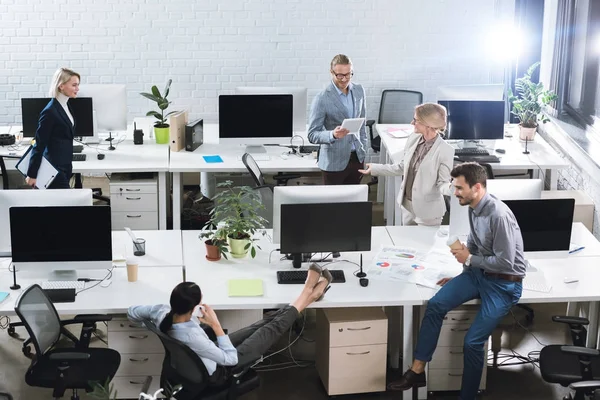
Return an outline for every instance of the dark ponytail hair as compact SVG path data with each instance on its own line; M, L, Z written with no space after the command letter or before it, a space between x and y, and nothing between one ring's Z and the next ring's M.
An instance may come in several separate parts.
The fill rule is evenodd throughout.
M170 303L171 309L160 324L160 328L161 332L166 333L170 330L173 324L173 316L176 314L180 315L185 314L191 311L201 302L202 294L199 286L193 282L182 282L175 287L172 292L170 298Z

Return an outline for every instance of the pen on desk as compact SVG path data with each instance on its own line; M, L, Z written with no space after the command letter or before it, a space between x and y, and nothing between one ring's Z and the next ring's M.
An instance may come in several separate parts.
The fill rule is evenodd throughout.
M577 248L573 250L571 250L567 253L569 254L572 254L582 250L585 249L585 246L582 246Z

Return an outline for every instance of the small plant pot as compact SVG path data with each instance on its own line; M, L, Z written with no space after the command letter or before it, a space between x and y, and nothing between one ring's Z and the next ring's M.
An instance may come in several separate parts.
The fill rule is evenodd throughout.
M537 127L531 128L524 127L520 125L519 126L520 130L519 137L521 141L533 141L536 133Z
M169 127L160 128L158 127L154 127L155 139L156 143L159 144L168 144L169 142Z
M230 252L233 258L242 258L246 257L249 249L245 249L246 245L251 241L248 239L234 239L228 236L228 240L230 247Z
M221 258L221 253L218 246L215 246L209 243L213 243L210 241L205 241L206 251L206 259L210 261L219 261Z

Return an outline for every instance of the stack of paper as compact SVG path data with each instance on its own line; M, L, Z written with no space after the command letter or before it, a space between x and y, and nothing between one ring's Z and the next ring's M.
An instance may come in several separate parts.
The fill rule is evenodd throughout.
M391 136L395 138L405 138L409 136L412 132L412 129L408 128L389 127L388 129L387 127L387 133Z

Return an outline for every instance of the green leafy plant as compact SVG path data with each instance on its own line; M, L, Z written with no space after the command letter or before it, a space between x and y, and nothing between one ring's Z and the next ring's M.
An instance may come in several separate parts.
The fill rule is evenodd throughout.
M537 62L529 67L525 75L515 81L516 97L509 88L509 100L513 106L511 113L518 117L522 127L529 128L534 128L538 126L538 122L546 123L549 120L543 112L543 107L553 101L557 98L556 94L549 90L545 90L542 83L535 83L531 81L531 76L541 64Z
M225 188L214 196L214 207L211 211L211 218L214 224L221 226L226 237L233 239L246 239L250 242L245 246L245 250L249 249L252 257L256 257L256 248L261 249L254 241L258 240L254 238L255 233L264 228L267 222L257 211L265 208L261 201L259 196L250 186L232 187L232 181L226 181L221 183L217 184L218 188ZM260 232L264 235L265 231Z
M87 394L90 396L97 399L106 400L117 400L117 392L114 388L114 385L110 383L110 379L107 379L103 384L97 381L93 381L89 382L89 384L93 391Z
M154 116L158 121L154 125L155 127L160 128L168 128L169 124L166 121L168 116L177 112L178 111L172 111L164 115L164 113L167 109L171 103L167 98L169 94L172 81L172 79L169 79L164 89L163 93L162 95L156 85L152 86L151 91L153 93L146 93L142 92L140 94L150 100L156 102L160 112L152 110L147 112L146 116Z
M226 259L228 259L227 254L229 252L227 238L227 234L224 228L218 228L212 218L205 224L204 228L208 231L200 233L199 238L200 238L205 240L206 244L210 245L215 246L219 249L220 254ZM214 214L214 210L215 209L211 210L211 214Z

